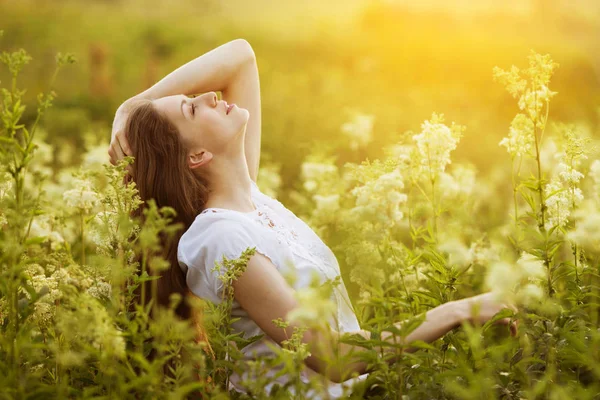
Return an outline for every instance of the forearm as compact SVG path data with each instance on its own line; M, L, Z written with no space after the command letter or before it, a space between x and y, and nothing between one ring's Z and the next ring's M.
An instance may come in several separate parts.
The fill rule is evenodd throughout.
M325 346L321 345L328 342L323 336L311 342L318 344L311 351L314 356L306 363L312 368L325 374L330 379L337 382L343 381L351 377L355 371L360 375L369 372L367 363L359 360L349 361L353 354L365 350L361 347L339 342L340 334L333 333L329 343L333 342L333 346ZM404 338L395 337L391 332L385 332L381 335L383 340L393 344L403 344L408 345L417 340L428 342L435 341L451 330L459 326L465 315L463 304L459 301L443 304L427 312L425 321ZM383 352L391 352L394 348L375 346L372 351ZM339 358L340 362L333 366L328 365L323 360ZM369 339L369 332L362 330L354 333ZM398 361L398 356L389 357L388 362L392 364ZM408 347L402 351L409 352L417 351L416 348ZM394 325L400 329L403 323L399 322ZM338 351L337 355L330 350L337 347Z
M254 53L249 43L243 39L236 39L220 46L179 67L148 89L132 98L153 100L158 98L178 94L188 95L212 91L224 91L243 65L254 59Z

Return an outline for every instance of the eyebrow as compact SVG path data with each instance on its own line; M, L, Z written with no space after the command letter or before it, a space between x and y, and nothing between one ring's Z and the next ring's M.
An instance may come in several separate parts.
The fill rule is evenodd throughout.
M184 97L181 102L180 107L181 113L184 118L185 119L186 119L183 109L183 104L184 104L186 99Z

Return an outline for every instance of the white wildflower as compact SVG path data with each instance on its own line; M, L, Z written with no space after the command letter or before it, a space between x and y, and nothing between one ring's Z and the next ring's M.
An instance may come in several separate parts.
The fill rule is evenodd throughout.
M583 203L581 208L574 212L575 224L575 230L567 233L567 238L583 248L590 254L598 254L600 251L600 211L592 200Z
M517 262L517 265L521 267L524 277L531 278L536 278L545 279L547 275L546 270L544 266L542 261L530 254L524 252L521 256Z
M541 85L538 90L533 91L528 88L523 95L519 98L518 105L521 110L526 110L528 113L534 120L539 118L540 112L546 103L548 103L553 96L557 93L552 91L545 85Z
M517 301L521 303L526 305L530 305L534 302L540 300L544 297L544 292L542 288L538 285L530 283L521 288L518 293L518 297Z
M314 195L312 199L316 202L317 210L326 213L333 213L337 212L340 208L339 199L340 201L340 197L337 193L336 194L326 196L322 195Z
M356 197L356 206L350 211L354 216L368 220L374 220L383 223L398 223L402 219L403 215L399 208L401 203L406 202L407 196L399 191L404 188L403 179L398 168L391 172L380 175L377 179L368 181L363 185L354 187L350 193Z
M554 226L563 227L568 223L572 209L580 203L583 199L583 194L580 188L575 187L565 188L559 180L555 178L545 187L545 192L546 198L545 203L547 211L546 214L547 219L546 224L547 229L554 227Z
M350 139L350 149L356 150L367 145L372 139L373 126L375 117L373 115L355 114L352 121L344 123L341 128L342 132Z
M510 293L512 293L515 287L520 281L522 277L521 273L511 264L502 261L492 264L487 274L485 282L487 287L492 290L503 295Z
M595 197L597 201L600 201L600 160L594 160L591 165L589 174L593 180L594 182L594 191Z
M5 174L0 174L0 201L6 196L10 195L11 192L13 187L13 183L11 179L12 179L9 173L3 173Z
M439 250L448 254L448 263L451 265L466 266L472 263L473 261L472 253L470 251L458 238L453 237L437 245Z
M558 164L558 174L563 183L574 185L578 183L585 176L581 173L563 162Z
M363 288L362 288L359 294L359 298L358 303L362 305L367 305L371 300L371 293Z
M301 167L301 177L304 182L303 185L308 192L316 192L321 186L325 186L326 182L330 182L337 179L338 173L338 168L334 165L330 163L318 162L304 162Z
M87 291L90 295L98 299L110 299L112 291L112 286L108 283L100 281L94 285L88 288Z
M443 172L447 165L451 163L450 152L455 149L462 136L463 127L453 124L451 128L443 124L444 119L442 114L438 115L434 113L430 121L425 121L422 125L422 132L412 137L415 142L421 159L421 166L428 177L434 177Z
M82 165L87 168L98 168L105 164L109 163L109 156L106 150L109 145L108 143L104 144L91 147L83 156Z
M511 157L520 157L526 155L531 155L534 143L534 125L532 120L523 114L519 113L512 121L508 137L501 139L500 146L506 147Z
M81 179L76 179L75 188L67 191L63 194L63 198L68 207L77 208L84 211L89 212L92 208L98 204L99 200L98 194L92 189L92 185L90 181Z

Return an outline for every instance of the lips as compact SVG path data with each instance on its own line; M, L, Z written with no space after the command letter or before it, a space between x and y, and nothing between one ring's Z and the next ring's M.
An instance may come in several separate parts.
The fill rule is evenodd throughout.
M230 110L231 111L235 104L232 104L228 105L226 112L226 114L229 114Z

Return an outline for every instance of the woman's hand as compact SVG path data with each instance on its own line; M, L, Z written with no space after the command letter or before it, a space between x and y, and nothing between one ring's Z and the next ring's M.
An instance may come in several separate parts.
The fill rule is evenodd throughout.
M111 164L116 165L120 160L126 156L131 155L131 150L124 132L125 124L134 103L136 99L132 98L120 105L116 112L112 127L111 140L108 152ZM127 170L131 175L131 165L127 165Z
M462 320L475 324L484 324L496 314L505 308L513 310L515 313L519 311L514 305L506 303L500 302L496 299L496 293L488 292L479 295L459 300L457 302L461 308L462 312ZM518 332L518 321L514 320L511 324L511 318L503 318L495 323L510 325L511 336L516 336Z

